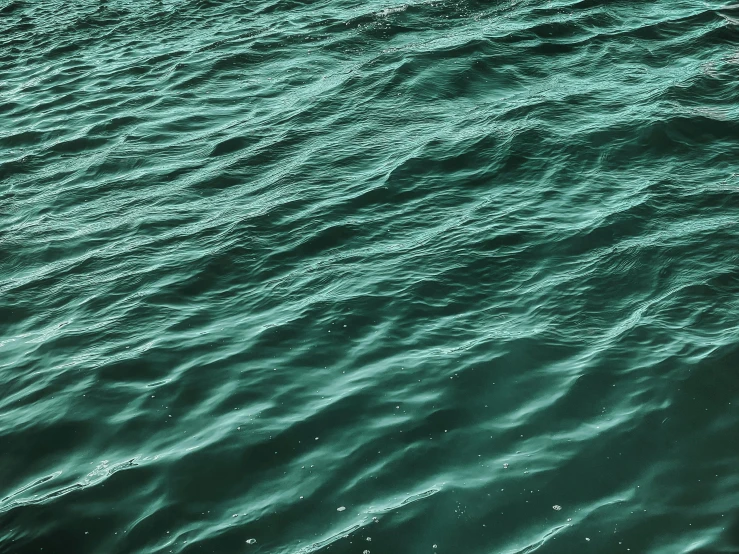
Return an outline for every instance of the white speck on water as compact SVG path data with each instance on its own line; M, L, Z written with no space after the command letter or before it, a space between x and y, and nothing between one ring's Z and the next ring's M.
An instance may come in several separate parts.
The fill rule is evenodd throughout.
M342 506L338 508L337 509L338 512L342 512L342 511L346 510L346 507Z
M589 541L590 541L590 538L585 537L587 538L584 540Z
M251 538L251 539L246 540L246 543L252 545L250 544L255 544L257 542L256 539Z
M554 505L553 508L555 511L559 511L563 508L559 505Z
M371 537L367 537L366 539L368 542L371 541Z
M503 466L504 469L508 469L509 465L508 463L504 463Z
M435 543L433 546L433 549L437 549L437 545Z
M370 554L370 551L369 550L365 550L364 549L363 554Z

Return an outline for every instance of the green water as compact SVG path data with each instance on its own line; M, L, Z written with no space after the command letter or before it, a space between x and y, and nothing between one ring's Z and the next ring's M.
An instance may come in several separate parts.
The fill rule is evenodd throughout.
M0 553L117 554L132 553L417 554L737 553L739 543L739 7L698 0L425 1L291 0L0 0Z

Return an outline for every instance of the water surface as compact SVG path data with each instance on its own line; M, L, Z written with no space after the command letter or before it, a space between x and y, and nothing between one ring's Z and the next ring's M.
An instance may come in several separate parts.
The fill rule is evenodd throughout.
M0 1L0 553L357 553L739 553L739 376L739 191L739 7L703 0L422 1L403 3L384 0L108 0Z

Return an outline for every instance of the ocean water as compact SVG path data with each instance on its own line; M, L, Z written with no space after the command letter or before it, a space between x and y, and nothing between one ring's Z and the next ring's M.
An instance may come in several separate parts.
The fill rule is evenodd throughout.
M453 0L397 2L393 0L1 0L0 5L0 553L119 554L129 553L360 554L739 553L739 7L712 0Z

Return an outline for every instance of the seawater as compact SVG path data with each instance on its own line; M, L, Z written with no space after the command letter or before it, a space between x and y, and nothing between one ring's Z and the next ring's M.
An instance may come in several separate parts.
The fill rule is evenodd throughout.
M0 5L0 553L345 553L349 554L724 553L739 551L739 228L739 7L712 0L453 0L398 2L391 0L77 0L1 0Z

